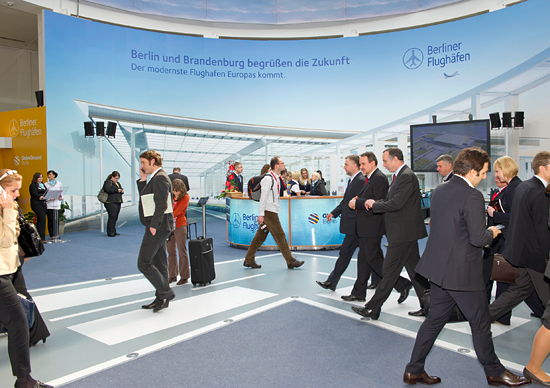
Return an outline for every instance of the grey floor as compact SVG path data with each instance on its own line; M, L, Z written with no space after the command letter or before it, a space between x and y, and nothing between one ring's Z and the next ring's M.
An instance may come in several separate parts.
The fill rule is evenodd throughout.
M128 208L121 218L118 238L107 238L97 230L85 230L65 234L66 243L48 245L45 254L26 263L24 269L27 284L52 334L46 343L31 348L33 375L43 381L59 386L93 376L105 370L200 336L210 336L227 326L298 300L314 308L336 313L331 315L347 317L349 321L374 326L397 335L413 338L423 319L407 316L408 312L420 308L414 293L401 306L396 303L399 294L393 293L385 304L379 321L363 321L349 308L355 304L342 301L340 296L349 294L355 279L356 269L354 260L334 292L324 290L315 284L315 280L325 280L333 268L338 252L296 252L295 257L306 262L301 269L288 270L279 252L262 252L256 257L262 269L245 269L242 265L245 251L229 247L225 240L223 214L209 213L207 220L211 236L216 239L216 279L210 286L196 288L191 285L173 286L176 296L168 309L156 314L139 307L153 299L153 289L134 266L143 230L137 223L133 208ZM507 367L520 372L528 360L534 335L540 326L540 320L530 317L530 312L524 304L514 310L511 326L493 325L494 344L498 355ZM437 345L465 357L474 357L470 332L467 323L448 324L440 336ZM0 388L13 387L5 336L0 336ZM405 364L392 365L396 374L401 374ZM438 364L435 357L428 359L427 371L431 363ZM409 354L411 349L405 347L402 354ZM486 386L482 379L479 386Z

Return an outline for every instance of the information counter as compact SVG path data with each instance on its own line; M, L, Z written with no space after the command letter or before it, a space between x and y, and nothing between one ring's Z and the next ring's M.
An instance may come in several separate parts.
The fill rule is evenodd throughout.
M279 218L291 250L332 249L337 249L341 246L344 236L339 230L340 218L334 218L329 222L326 216L341 202L342 196L330 196L314 197L305 196L303 197L286 197L280 198L280 207ZM259 209L259 203L244 197L238 198L226 198L227 234L227 239L231 246L247 249L251 242L259 226L257 220ZM270 233L260 249L267 250L277 249L276 243Z

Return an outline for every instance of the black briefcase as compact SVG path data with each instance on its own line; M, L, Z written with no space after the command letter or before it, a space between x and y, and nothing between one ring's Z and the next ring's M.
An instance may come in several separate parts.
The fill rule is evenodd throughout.
M194 286L210 284L215 278L215 273L213 249L213 238L208 238L199 237L196 239L189 240L188 250L191 272L191 281Z

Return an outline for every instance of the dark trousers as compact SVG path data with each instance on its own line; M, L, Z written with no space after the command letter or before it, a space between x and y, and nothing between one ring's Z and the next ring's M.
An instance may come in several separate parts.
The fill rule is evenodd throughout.
M117 222L121 207L121 203L105 203L104 205L106 210L108 214L107 231L107 235L111 236L115 236L116 234L116 222Z
M280 223L277 213L265 211L264 222L268 230L272 235L281 253L286 260L287 264L291 262L292 257L284 231ZM259 228L258 229L247 251L245 258L245 262L250 262L255 260L255 255L257 251L266 239L268 234Z
M473 346L479 361L483 367L486 375L493 377L500 376L505 370L495 353L490 327L491 320L484 290L474 291L453 291L443 289L431 282L431 303L428 315L418 331L410 362L406 366L406 372L417 374L423 373L426 358L439 334L450 318L456 304L468 321L472 332Z
M48 226L48 230L50 237L58 237L54 233L54 219L56 212L58 215L59 210L57 209L47 209ZM59 233L59 218L57 218L57 233Z
M391 294L392 289L399 279L401 271L405 266L420 302L425 290L429 288L427 280L415 273L415 268L420 258L417 239L413 241L396 244L388 244L387 252L383 264L382 279L376 289L374 296L366 303L365 307L372 310L377 313L380 313L383 304Z
M39 234L42 240L46 240L45 239L46 217L47 207L45 202L35 202L31 203L31 207L32 211L36 214L36 227Z
M138 257L137 267L156 289L155 295L159 299L166 299L174 295L169 285L168 278L168 268L166 252L166 243L171 231L161 231L157 230L154 236L150 233L150 228L146 227L145 235L144 235Z
M27 376L31 371L30 365L29 344L29 330L27 320L19 298L12 282L12 275L0 275L0 321L8 333L8 351L13 375L19 378Z
M550 286L545 278L543 274L530 269L523 268L519 268L515 284L512 285L493 302L489 307L491 319L493 321L497 320L509 312L515 307L525 300L535 291L543 305L547 305L550 300Z
M334 268L327 279L327 281L334 285L337 285L341 277L348 267L352 257L355 251L359 245L359 237L355 234L346 234L345 236L339 252L339 255Z
M358 254L357 265L357 279L351 292L351 295L361 298L365 298L366 294L368 279L371 273L382 276L384 259L381 247L381 236L379 237L359 237L359 245L360 249ZM397 282L394 284L396 291L401 292L410 287L412 283L406 278L399 276Z

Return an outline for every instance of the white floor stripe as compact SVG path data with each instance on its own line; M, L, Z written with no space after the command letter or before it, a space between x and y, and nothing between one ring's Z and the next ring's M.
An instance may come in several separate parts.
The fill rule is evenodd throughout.
M89 310L82 312L68 315L59 317L57 318L49 319L50 322L54 322L63 320L76 317L90 314L111 309L118 308L124 306L142 302L151 301L152 297L136 300L129 302L113 305L107 307L95 309L93 310Z
M254 275L252 276L234 279L222 282L216 282L212 284L205 286L198 287L190 289L192 290L190 291L198 291L210 288L216 286L233 283L236 282L250 279L261 276L265 276L266 274L265 273L261 273L261 274Z
M99 302L146 292L156 291L148 280L142 277L141 279L115 283L109 282L107 284L94 287L66 291L62 293L62 297L57 293L49 294L35 297L36 304L40 307L40 312L45 312L83 305L91 303Z
M67 284L56 286L46 287L29 290L30 293L45 291L60 289L76 286L91 284L115 280L131 278L137 277L141 277L144 275L140 274L132 274L134 275L129 275L111 278L111 280L101 279L94 280L74 283Z
M108 345L113 345L153 333L245 305L269 298L278 295L272 293L234 286L229 288L171 302L170 307L157 314L141 309L68 327L71 330Z
M355 281L356 279L357 278L345 276L341 276L342 279L346 279ZM316 273L321 275L328 276L330 275L330 273L322 272L318 272Z
M125 225L128 221L126 221L122 222L122 223L117 226L120 227L121 227Z
M229 323L220 322L215 323L170 339L142 349L137 350L133 353L138 353L140 357L168 347L178 343L226 326ZM46 383L51 385L58 386L66 384L123 363L132 361L124 355L68 375L59 378ZM255 309L242 314L228 318L235 322L258 314L280 306L297 299L286 298Z

